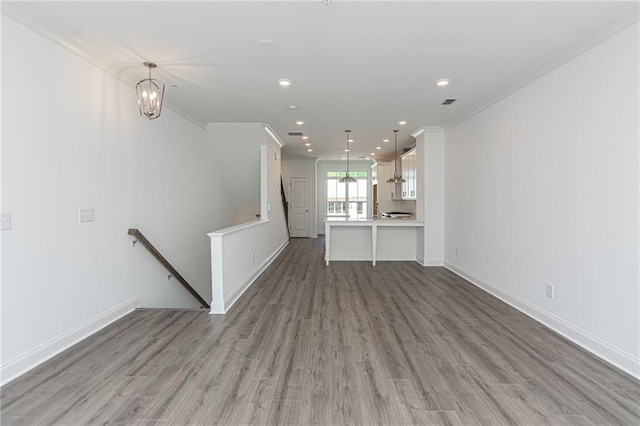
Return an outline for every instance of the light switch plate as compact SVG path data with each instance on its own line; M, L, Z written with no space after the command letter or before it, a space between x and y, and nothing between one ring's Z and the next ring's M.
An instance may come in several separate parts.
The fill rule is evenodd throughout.
M11 220L11 212L2 212L0 218L0 230L10 230L12 225Z
M82 208L80 209L79 210L79 221L80 223L89 222L93 222L94 220L94 209L92 208Z

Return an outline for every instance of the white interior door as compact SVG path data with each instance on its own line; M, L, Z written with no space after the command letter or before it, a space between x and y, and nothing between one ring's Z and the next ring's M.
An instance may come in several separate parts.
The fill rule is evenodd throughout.
M308 226L309 220L309 182L307 177L292 177L290 180L291 205L289 223L291 237L309 237L309 231Z

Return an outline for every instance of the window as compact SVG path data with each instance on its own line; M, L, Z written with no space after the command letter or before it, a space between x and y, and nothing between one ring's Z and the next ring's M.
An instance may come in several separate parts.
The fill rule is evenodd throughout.
M358 180L357 182L346 184L338 181L347 174L343 171L327 171L327 207L326 212L327 216L348 216L354 218L367 217L368 171L360 171L350 172L351 176Z

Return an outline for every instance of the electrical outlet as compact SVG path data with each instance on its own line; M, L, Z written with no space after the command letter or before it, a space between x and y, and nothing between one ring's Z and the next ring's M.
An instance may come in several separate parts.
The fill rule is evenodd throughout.
M89 222L93 222L94 220L94 209L92 208L82 208L80 209L79 210L79 221L80 223Z
M554 297L554 285L550 284L547 284L546 287L546 296L549 298L553 299Z
M1 230L11 230L11 213L9 212L2 212L1 215L0 220Z
M459 258L460 256L460 251L457 247L455 253L456 254L456 258Z

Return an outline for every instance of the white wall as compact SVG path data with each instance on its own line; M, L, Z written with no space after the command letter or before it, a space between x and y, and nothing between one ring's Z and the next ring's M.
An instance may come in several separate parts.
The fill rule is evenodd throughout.
M198 307L197 302L174 280L168 281L165 269L139 244L134 249L127 228L138 227L205 299L211 298L208 231L227 225L220 218L221 185L215 155L205 131L166 109L158 120L148 121L138 115L134 89L116 80L107 74L3 15L2 23L2 211L12 212L13 229L2 232L1 373L4 382L137 306ZM78 209L82 207L95 208L95 223L78 224Z
M325 227L324 223L327 199L327 192L326 177L328 171L341 171L346 170L346 161L341 161L321 160L317 162L317 183L316 187L317 201L317 207L316 214L317 226L317 234L324 234ZM371 169L372 161L355 160L350 162L350 171L366 171L368 174L368 198L370 201L367 206L370 216L372 213L372 206L373 196L372 198Z
M208 123L207 128L207 134L215 150L216 160L215 165L219 173L220 183L229 196L225 197L220 203L223 226L230 226L256 220L256 214L260 213L260 147L264 140L265 134L262 123Z
M417 220L424 221L423 233L419 233L417 256L418 262L425 266L442 266L444 261L444 133L442 128L434 126L425 126L412 133L416 140L416 160L418 183L416 210Z
M290 184L290 179L296 177L306 177L309 181L309 219L308 223L309 229L309 238L316 238L318 233L316 216L317 212L316 201L316 158L301 159L297 158L295 159L283 157L282 162L282 174L286 197L288 202L291 203Z
M254 147L259 151L261 184L260 199L262 217L260 221L254 220L250 222L210 233L211 243L212 291L211 314L225 314L244 292L280 253L288 243L288 237L281 197L280 177L281 173L281 160L280 145L264 133L262 146Z
M446 264L588 348L638 376L640 372L639 220L639 109L638 24L636 24L446 132L445 170L446 206ZM547 298L544 291L547 283L555 284L555 299Z

